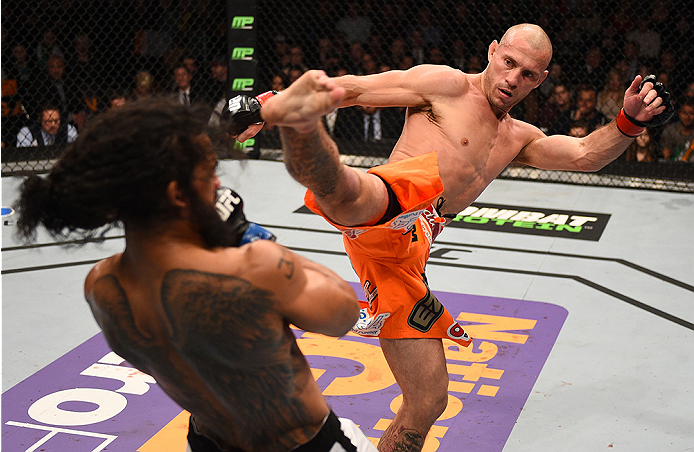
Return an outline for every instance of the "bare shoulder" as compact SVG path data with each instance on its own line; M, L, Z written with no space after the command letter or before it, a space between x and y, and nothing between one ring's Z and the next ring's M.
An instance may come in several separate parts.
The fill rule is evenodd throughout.
M88 300L91 301L96 283L104 276L110 274L115 261L120 258L121 254L118 254L102 260L94 265L88 274L85 281L84 290Z
M245 278L256 283L261 287L272 289L282 286L288 287L297 282L297 278L301 277L302 260L294 253L288 249L274 242L265 240L258 240L238 249L243 255L234 257L241 260L243 266L238 271Z
M521 120L510 118L510 122L509 125L512 136L520 142L522 146L520 147L524 147L536 140L537 140L547 136L536 126Z
M460 70L444 65L436 65L423 64L414 67L405 72L414 79L423 81L427 83L431 83L431 88L434 93L449 96L462 94L467 91L469 84L469 76Z

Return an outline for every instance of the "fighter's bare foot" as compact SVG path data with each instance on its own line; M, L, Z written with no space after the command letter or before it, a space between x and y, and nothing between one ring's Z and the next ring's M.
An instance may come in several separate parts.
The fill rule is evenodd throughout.
M261 109L261 115L265 122L272 125L285 126L293 128L300 132L308 132L316 128L321 117L339 106L346 93L344 88L340 87L321 70L312 70L305 73L285 90L281 94L268 99Z

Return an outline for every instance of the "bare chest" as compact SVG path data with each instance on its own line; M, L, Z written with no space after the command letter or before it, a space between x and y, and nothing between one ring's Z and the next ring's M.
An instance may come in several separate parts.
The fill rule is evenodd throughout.
M414 114L409 116L401 139L392 157L398 158L397 153L402 152L408 156L417 155L434 151L438 152L439 173L444 186L444 213L456 213L469 205L501 172L520 152L522 143L517 135L514 122L507 117L499 121L487 106L471 102L459 103L440 107L437 114L433 116L423 112Z

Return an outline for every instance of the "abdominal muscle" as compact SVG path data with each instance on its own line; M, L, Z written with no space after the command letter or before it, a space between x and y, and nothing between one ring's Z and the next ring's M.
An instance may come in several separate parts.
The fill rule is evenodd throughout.
M438 123L432 122L426 112L418 112L408 115L402 134L388 160L392 162L436 151L438 153L439 173L444 186L443 197L445 201L441 208L441 214L457 214L472 203L514 158L520 150L520 145L511 139L511 129L513 120L507 116L498 121L489 110L489 115L462 112L470 110L471 105L460 105L461 100L448 108L449 115ZM442 106L441 110L445 113L448 106Z

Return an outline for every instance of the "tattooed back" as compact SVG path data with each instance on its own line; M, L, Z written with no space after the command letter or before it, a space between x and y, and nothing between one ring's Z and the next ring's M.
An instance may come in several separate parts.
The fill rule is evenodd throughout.
M158 251L156 258L131 260L128 251L100 262L91 272L85 286L87 299L97 321L114 351L144 372L150 374L175 401L194 415L197 424L203 432L217 441L246 450L287 450L308 440L319 428L328 408L290 329L286 309L293 301L298 286L306 285L305 266L297 256L276 244L258 242L245 247L210 250L182 245Z

